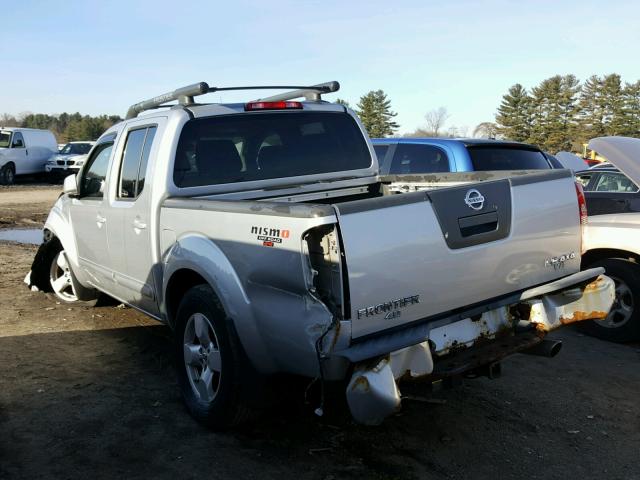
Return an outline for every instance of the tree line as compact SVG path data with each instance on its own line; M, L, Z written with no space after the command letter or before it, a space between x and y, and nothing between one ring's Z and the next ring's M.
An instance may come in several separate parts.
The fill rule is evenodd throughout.
M373 90L361 96L355 110L371 138L382 138L396 135L399 126L394 119L398 114L391 109L391 102L384 90ZM450 115L445 107L440 107L425 113L425 126L418 128L412 132L404 134L404 136L415 137L436 137L440 136L453 137L467 135L468 127L461 127L451 126L445 131L444 126ZM335 102L350 107L349 102L338 98Z
M52 131L56 137L58 143L64 143L72 141L91 140L95 140L110 127L122 120L119 116L111 115L90 116L77 113L64 113L56 115L25 113L16 117L7 113L0 115L0 126L7 127L20 127L27 128L46 129Z
M554 153L564 150L582 151L582 145L593 137L616 135L621 136L640 137L640 79L634 83L623 83L620 75L613 73L605 76L592 75L583 84L573 75L557 75L544 80L529 90L520 84L513 85L503 97L495 118L496 122L496 133L503 138L535 144L547 151Z
M614 73L602 76L592 75L583 84L573 75L556 75L529 89L518 83L510 87L498 107L494 122L481 122L472 132L473 137L501 138L535 144L547 151L554 153L563 150L582 151L582 145L593 137L613 135L640 137L640 79L634 83L623 83L620 75ZM17 117L7 114L0 115L0 126L16 126L52 130L60 143L78 140L95 140L107 129L122 119L118 116L103 115L94 117L78 113L54 115L26 113ZM399 128L390 100L382 89L370 91L361 96L355 109L370 137L386 137L396 135ZM425 113L425 125L405 135L431 137L463 137L468 135L468 127L445 126L449 113L445 107L440 107ZM349 106L348 102L337 98L337 103Z

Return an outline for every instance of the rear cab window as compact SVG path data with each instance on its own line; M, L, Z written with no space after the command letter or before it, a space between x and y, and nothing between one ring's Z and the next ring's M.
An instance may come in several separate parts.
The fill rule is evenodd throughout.
M527 149L507 146L507 147L492 145L490 147L480 146L471 146L467 147L473 167L475 171L517 170L525 170L550 169L551 167L544 155L541 151L533 149Z
M400 143L397 147L393 157L389 172L391 174L415 174L430 173L449 172L450 169L448 157L444 151L436 146L420 144Z
M218 116L189 120L182 130L176 154L173 176L175 185L179 187L190 187L300 176L370 168L372 163L371 155L361 131L351 116L341 112L262 112L258 113Z

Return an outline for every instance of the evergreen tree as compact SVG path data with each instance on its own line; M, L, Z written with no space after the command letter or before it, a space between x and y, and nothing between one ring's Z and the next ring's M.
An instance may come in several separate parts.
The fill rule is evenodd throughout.
M627 83L623 91L624 101L625 129L623 134L626 136L640 137L640 80L639 80L632 84Z
M357 106L357 112L367 131L370 137L375 138L387 137L394 134L399 126L393 119L397 114L391 110L390 101L382 90L368 92L367 94L361 97Z
M571 75L562 76L557 75L542 81L538 86L532 88L531 103L532 107L530 120L531 124L530 135L526 141L537 145L543 149L555 153L561 150L570 150L573 144L573 140L576 130L575 116L577 111L577 100L580 89L579 82L575 76Z
M602 93L601 98L604 115L605 135L621 135L625 130L625 104L621 79L620 75L616 74L611 74L604 77L602 84Z
M351 108L349 103L347 101L340 98L339 98L335 100L335 103L338 104L342 105L348 108Z
M98 117L84 116L77 112L73 114L64 113L57 116L42 114L28 114L19 122L19 126L30 128L45 129L51 130L57 138L59 142L65 142L81 140L95 140L106 130L114 124L122 120L119 116L111 116L103 115Z
M516 141L525 141L530 137L531 121L531 98L525 88L520 84L514 84L503 97L496 116L497 132L506 138Z
M579 127L578 141L585 144L589 139L605 135L604 118L604 114L601 97L603 80L598 75L593 75L586 80L582 88L578 105L579 109L578 117Z

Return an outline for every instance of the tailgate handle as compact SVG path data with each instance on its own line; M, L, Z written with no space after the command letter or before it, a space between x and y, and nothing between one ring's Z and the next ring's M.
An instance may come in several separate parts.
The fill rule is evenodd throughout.
M498 228L498 216L497 211L487 213L459 218L458 223L462 237L466 237L494 231Z

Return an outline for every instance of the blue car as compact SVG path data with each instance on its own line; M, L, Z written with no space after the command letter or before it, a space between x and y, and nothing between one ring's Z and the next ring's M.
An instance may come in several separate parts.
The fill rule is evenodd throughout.
M533 145L515 142L481 139L425 138L373 138L372 142L380 165L380 175L397 175L454 172L509 170L550 169L563 167L550 155L546 154Z

